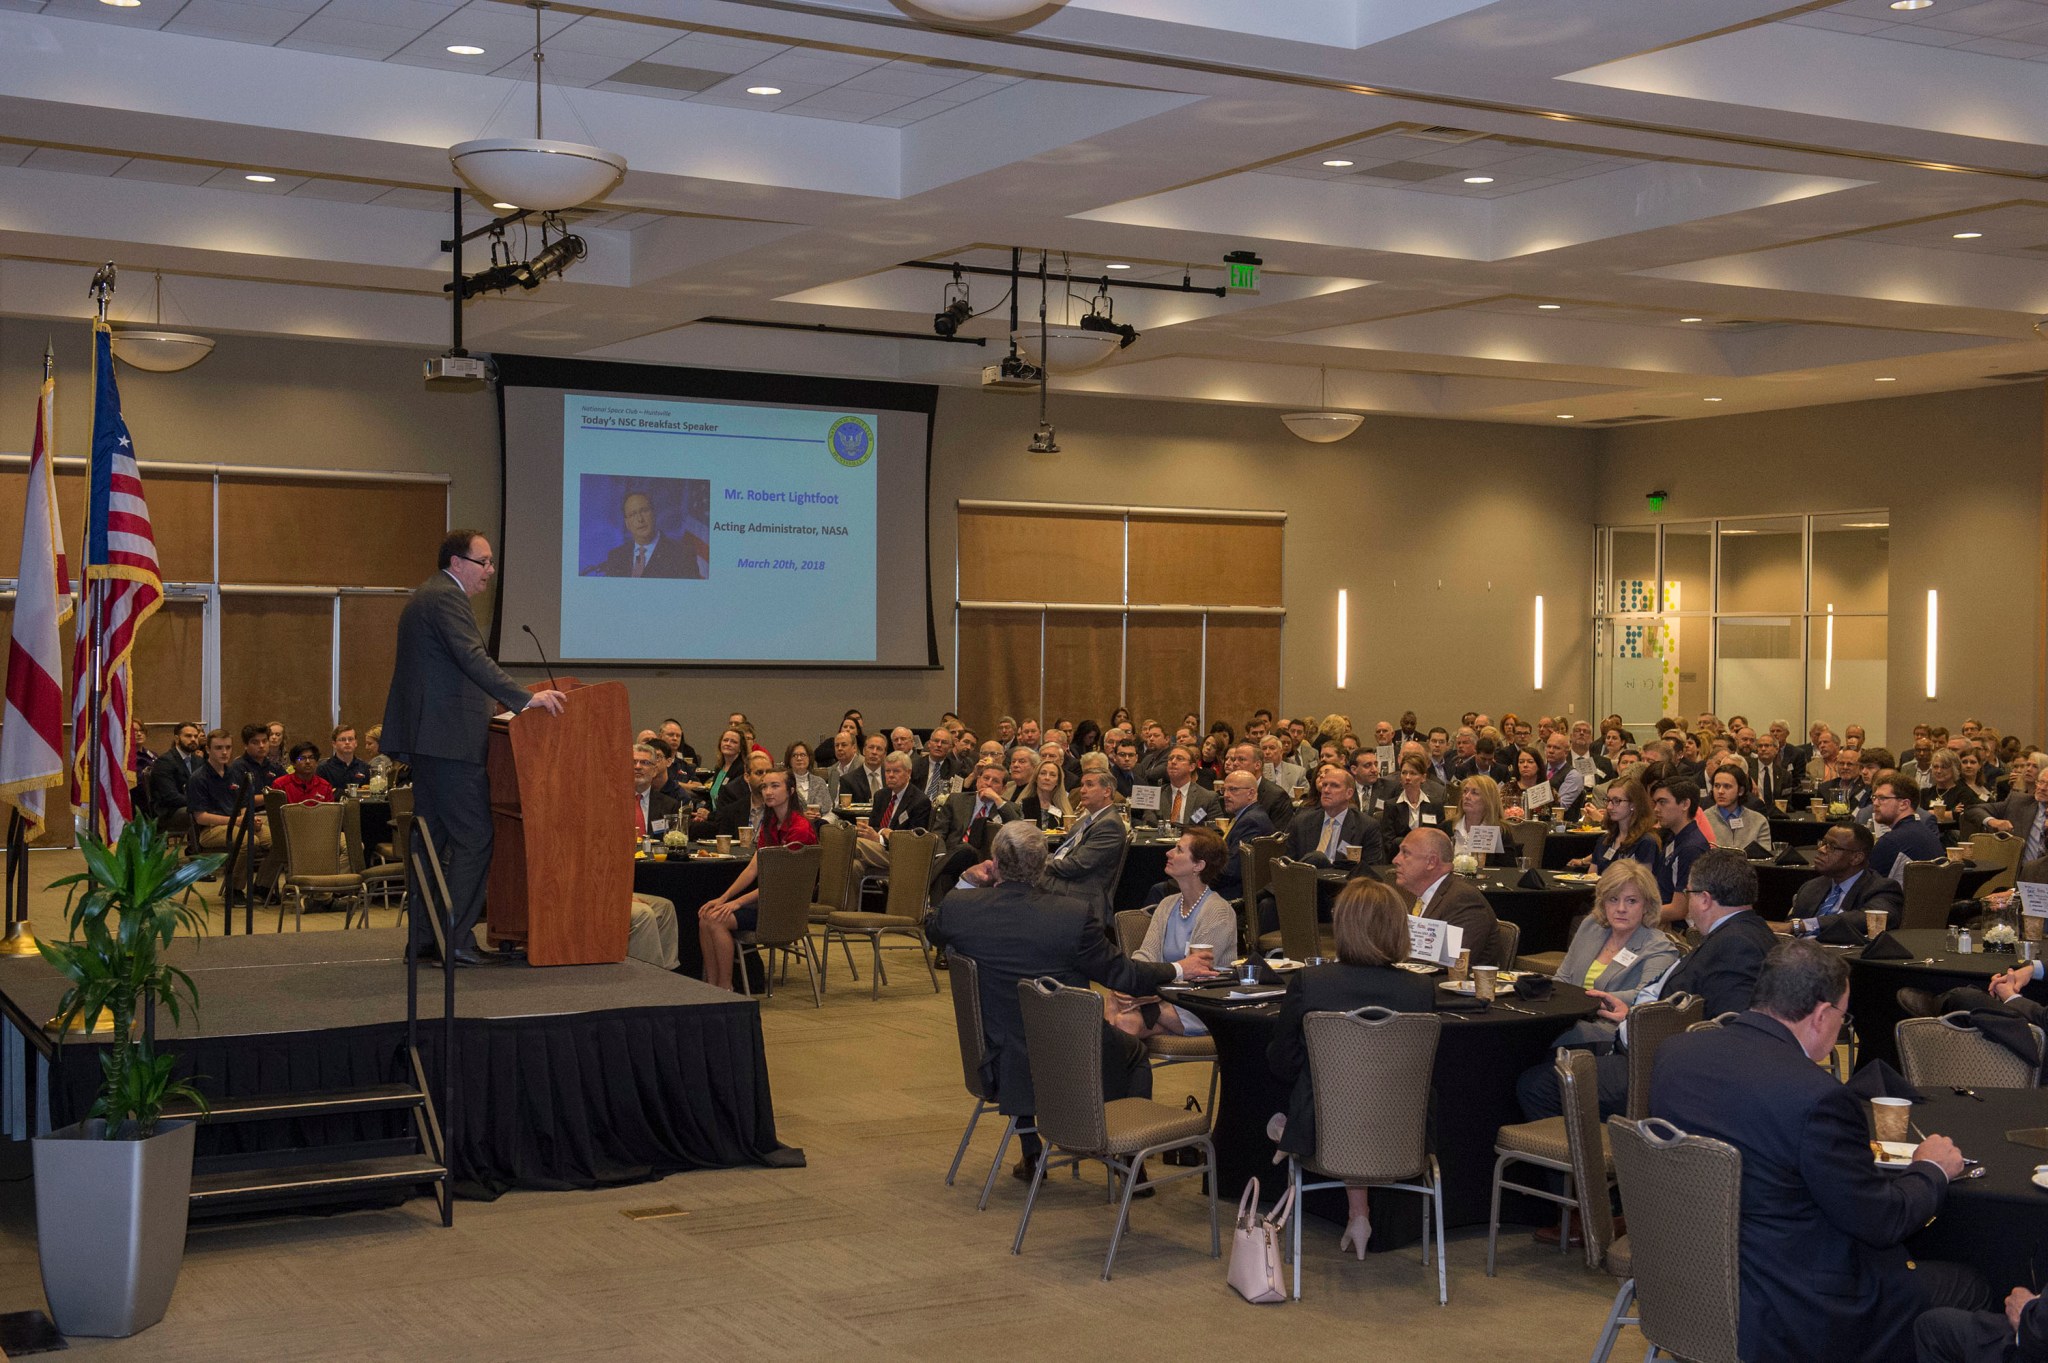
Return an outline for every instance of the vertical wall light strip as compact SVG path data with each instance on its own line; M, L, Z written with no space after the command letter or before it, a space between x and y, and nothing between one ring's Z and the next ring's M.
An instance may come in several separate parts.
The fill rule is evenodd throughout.
M1336 655L1335 682L1337 689L1342 690L1348 686L1348 590L1340 589L1337 595L1336 620Z
M1534 598L1534 629L1533 684L1535 690L1540 691L1544 688L1544 599L1539 595Z
M1827 606L1827 616L1825 624L1824 681L1824 690L1832 690L1832 669L1834 650L1834 606L1831 601Z
M1927 611L1925 695L1930 701L1937 698L1938 610L1938 593L1936 589L1929 589L1927 595Z

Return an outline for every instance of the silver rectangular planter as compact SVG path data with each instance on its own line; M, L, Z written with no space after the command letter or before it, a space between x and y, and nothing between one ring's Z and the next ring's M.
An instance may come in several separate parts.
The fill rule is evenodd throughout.
M163 1121L149 1140L103 1140L104 1122L96 1119L54 1131L33 1141L38 1244L45 1295L58 1328L67 1335L126 1337L157 1323L168 1309L180 1269L186 1232L196 1127L191 1121Z

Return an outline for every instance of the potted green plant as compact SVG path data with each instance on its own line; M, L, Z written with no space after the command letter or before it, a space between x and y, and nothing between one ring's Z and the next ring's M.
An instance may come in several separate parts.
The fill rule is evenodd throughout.
M174 1056L157 1053L148 1023L154 1005L176 1021L185 1005L197 1006L196 985L164 955L178 931L204 931L204 904L194 884L219 868L220 855L182 861L177 841L163 835L150 819L129 822L112 847L89 835L79 842L86 869L51 885L67 888L68 941L39 940L40 954L69 982L52 1029L81 1025L88 1036L109 1017L111 1038L101 1058L102 1084L85 1120L36 1138L33 1149L39 1254L46 1298L58 1327L67 1334L125 1337L155 1324L166 1312L181 1265L192 1171L195 1129L192 1120L163 1120L166 1100L184 1097L204 1113L204 1100L189 1084L173 1077Z

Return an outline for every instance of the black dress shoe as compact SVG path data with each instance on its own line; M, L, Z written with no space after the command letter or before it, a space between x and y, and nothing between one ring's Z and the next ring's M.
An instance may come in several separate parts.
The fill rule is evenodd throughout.
M936 970L944 971L948 969L948 965L946 953L942 950L938 950L935 954L933 963Z
M1940 996L1932 992L1903 986L1896 993L1896 999L1902 1011L1909 1017L1931 1018L1941 1016Z
M1012 1171L1013 1177L1019 1181L1030 1182L1033 1177L1036 1161L1028 1158L1018 1160Z
M457 947L453 953L454 963L459 967L478 967L485 964L484 958L474 949L469 947Z

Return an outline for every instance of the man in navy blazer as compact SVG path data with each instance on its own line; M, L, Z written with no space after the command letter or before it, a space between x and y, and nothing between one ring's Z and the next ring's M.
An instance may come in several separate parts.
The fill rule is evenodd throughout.
M529 693L488 656L469 599L484 590L496 566L488 539L473 530L455 530L443 539L438 552L439 571L416 589L401 614L380 750L412 766L415 816L428 824L444 869L453 929L450 945L458 965L477 962L472 933L482 913L493 838L485 762L489 724L495 712L539 706L559 715L566 699L552 688ZM433 950L433 934L415 886L409 903L412 945L423 956Z
M1791 929L1795 934L1810 935L1820 931L1825 919L1844 913L1855 915L1850 921L1860 929L1864 921L1860 914L1867 909L1886 909L1894 926L1903 923L1903 889L1899 882L1892 881L1871 864L1874 841L1869 828L1853 823L1832 825L1818 842L1814 864L1816 874L1798 888L1790 911Z
M2041 1307L2039 1296L2025 1288L2016 1287L2007 1295L2003 1311L1972 1311L1940 1306L1922 1315L1915 1326L1915 1341L1919 1363L2048 1363L2048 1308Z
M1931 816L1922 815L1918 807L1921 788L1911 778L1894 771L1886 771L1879 774L1872 788L1872 801L1875 817L1886 825L1886 831L1877 840L1871 856L1872 867L1878 874L1890 877L1901 855L1909 861L1941 860L1944 854L1939 827Z
M1231 822L1225 837L1227 861L1215 887L1217 894L1234 900L1243 894L1243 847L1247 840L1271 835L1275 830L1270 818L1258 801L1258 779L1249 771L1232 771L1224 779L1220 789L1224 812Z
M1817 1064L1833 1050L1849 999L1847 962L1818 944L1793 938L1774 948L1757 980L1751 1009L1716 1030L1674 1036L1655 1059L1651 1112L1687 1133L1728 1142L1741 1153L1739 1353L1749 1363L1914 1363L1914 1320L1931 1306L1978 1308L1989 1304L1989 1290L1971 1269L1929 1261L1910 1262L1903 1242L1940 1212L1950 1181L1963 1172L1962 1153L1943 1135L1923 1139L1905 1169L1881 1169L1872 1160L1864 1101Z

